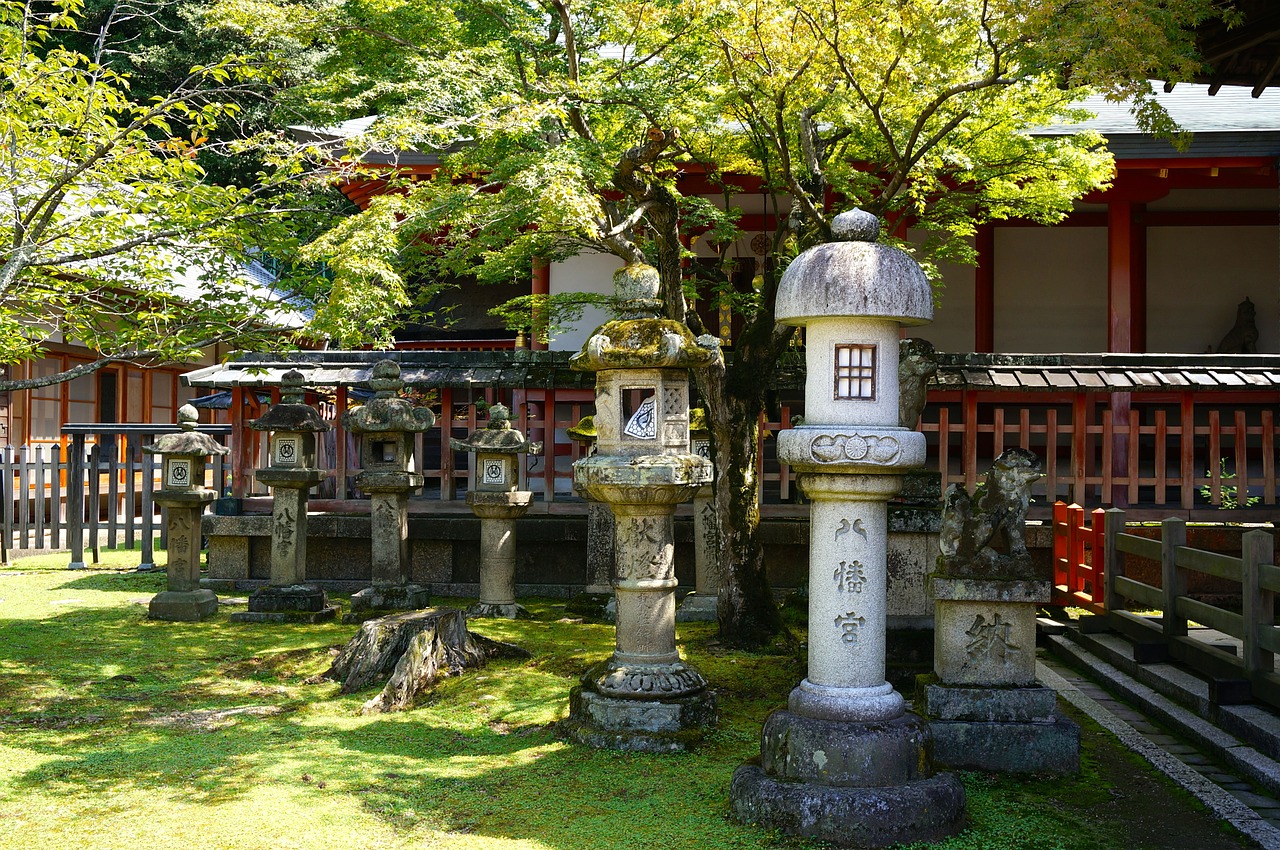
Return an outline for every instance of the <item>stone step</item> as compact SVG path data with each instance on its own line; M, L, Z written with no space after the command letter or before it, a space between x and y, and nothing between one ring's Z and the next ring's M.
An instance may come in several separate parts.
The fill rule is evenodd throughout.
M1253 703L1234 705L1215 704L1211 697L1213 689L1207 679L1180 666L1164 662L1142 663L1140 648L1123 636L1106 632L1089 634L1077 629L1069 629L1064 636L1153 690L1250 745L1270 758L1280 760L1280 714L1269 706Z
M1050 651L1073 666L1086 670L1109 691L1137 708L1145 716L1161 724L1203 751L1237 774L1280 797L1280 763L1138 680L1102 658L1092 654L1072 636L1047 636L1047 644ZM1173 669L1180 678L1186 675L1184 671Z

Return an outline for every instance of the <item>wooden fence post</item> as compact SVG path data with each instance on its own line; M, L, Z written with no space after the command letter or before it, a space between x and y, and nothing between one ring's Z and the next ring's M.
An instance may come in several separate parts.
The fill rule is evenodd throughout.
M1055 586L1067 586L1067 573L1066 562L1069 552L1069 548L1066 530L1067 516L1067 504L1059 500L1052 505L1053 557L1053 581Z
M1105 607L1108 595L1107 588L1104 553L1106 549L1105 531L1106 509L1098 508L1091 513L1091 526L1089 530L1089 541L1092 552L1092 582L1090 590L1094 604Z
M1186 572L1176 565L1177 548L1186 546L1186 526L1184 520L1172 517L1162 520L1161 547L1163 604L1163 630L1166 640L1187 635L1187 621L1185 617L1179 617L1176 612L1176 598L1186 595Z
M1261 566L1274 564L1274 538L1269 532L1258 529L1244 534L1242 540L1243 660L1246 671L1250 673L1272 672L1274 667L1274 654L1263 647L1259 639L1260 630L1274 628L1274 592L1262 588L1260 581Z
M1118 537L1123 531L1125 526L1124 511L1115 507L1104 512L1103 576L1105 602L1108 612L1126 610L1124 597L1116 591L1116 579L1124 574L1122 553L1118 551Z
M72 442L68 460L67 491L68 537L72 556L68 569L85 569L84 549L85 475L84 454L85 438L83 434L72 434Z

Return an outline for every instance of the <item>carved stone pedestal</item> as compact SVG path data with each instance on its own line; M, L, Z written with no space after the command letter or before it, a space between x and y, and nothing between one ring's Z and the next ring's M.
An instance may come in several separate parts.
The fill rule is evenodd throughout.
M700 488L693 501L695 569L695 591L685 596L677 612L677 622L713 622L717 620L718 595L721 582L719 574L717 521L712 487L706 486Z
M422 477L416 473L400 472L365 472L357 476L357 486L371 497L371 586L357 592L351 596L351 611L343 617L343 622L351 624L392 613L427 608L430 603L429 588L409 582L408 565L408 492L422 486Z
M216 614L218 607L218 597L210 590L200 588L200 561L201 549L200 516L217 495L211 490L200 490L189 493L171 493L165 498L156 498L157 502L168 509L168 560L166 589L149 600L148 619L169 621L196 622L204 620Z
M675 637L675 597L673 519L675 506L691 488L672 479L685 477L685 471L656 457L634 459L654 463L613 470L599 464L585 472L598 482L593 491L613 508L616 524L615 550L618 574L614 584L616 603L616 649L611 659L589 670L570 696L570 716L564 727L572 739L597 747L650 752L684 751L701 738L716 719L716 703L701 672L680 659ZM617 473L626 477L640 467L651 480L646 488L610 486L602 482ZM614 502L612 497L651 500L644 504ZM693 474L704 475L701 466Z
M270 584L255 591L249 598L248 611L231 615L231 619L242 622L275 623L313 623L334 619L339 611L338 606L331 605L322 589L306 583L306 564L308 491L324 477L324 472L316 469L259 469L257 478L272 489L273 498Z
M1020 773L1073 773L1079 770L1079 726L1056 710L1056 695L1052 690L1038 685L1035 679L1035 619L1037 607L1049 602L1051 589L1049 581L933 577L932 584L936 612L935 645L935 681L922 688L922 710L930 719L936 761L953 767Z
M532 493L525 491L503 492L473 492L467 494L467 503L481 520L481 552L479 601L467 610L468 617L518 619L530 617L529 612L515 601L516 536L515 520L526 513L532 501Z

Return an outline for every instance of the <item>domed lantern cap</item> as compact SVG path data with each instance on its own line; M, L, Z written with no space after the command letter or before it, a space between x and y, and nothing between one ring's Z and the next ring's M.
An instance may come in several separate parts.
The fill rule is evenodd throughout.
M464 440L451 439L450 443L453 450L483 453L518 454L522 453L541 454L542 443L528 441L523 434L511 427L509 409L499 403L489 408L489 422L487 427L475 431Z
M271 406L265 415L248 423L250 429L262 431L308 432L324 432L330 430L330 425L326 423L314 407L303 403L304 393L304 375L296 369L286 372L281 379L281 402Z
M186 404L179 409L176 422L182 431L159 436L153 445L142 447L142 451L149 454L194 457L199 457L211 455L224 456L230 453L230 449L220 444L213 438L207 434L197 431L199 415L194 405Z
M805 325L812 319L836 316L886 318L907 325L925 324L933 319L933 296L932 289L919 264L903 250L875 243L879 233L879 220L872 214L855 208L832 219L832 231L836 240L804 251L792 261L782 276L776 299L776 320L782 324Z

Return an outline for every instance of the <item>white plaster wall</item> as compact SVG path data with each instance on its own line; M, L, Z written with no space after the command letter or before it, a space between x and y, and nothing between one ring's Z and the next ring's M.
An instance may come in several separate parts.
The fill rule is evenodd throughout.
M974 345L974 314L975 270L973 266L950 263L938 263L939 279L934 282L935 306L934 317L931 323L906 329L906 336L926 339L934 345L937 350L947 352L972 352ZM923 242L927 234L920 231L912 230L908 232L908 240L918 244Z
M561 262L553 263L550 272L550 293L554 295L571 292L592 292L612 295L613 287L612 278L615 271L622 266L621 260L612 254L584 253ZM610 317L602 308L587 307L580 321L551 337L548 347L553 350L579 350L593 331Z
M1280 235L1273 227L1161 227L1148 229L1148 347L1150 351L1201 353L1217 345L1235 322L1237 305L1247 296L1256 304L1260 352L1280 353Z
M995 345L996 351L1010 353L1098 352L1107 350L1107 249L1105 228L1079 227L997 227L995 233Z

